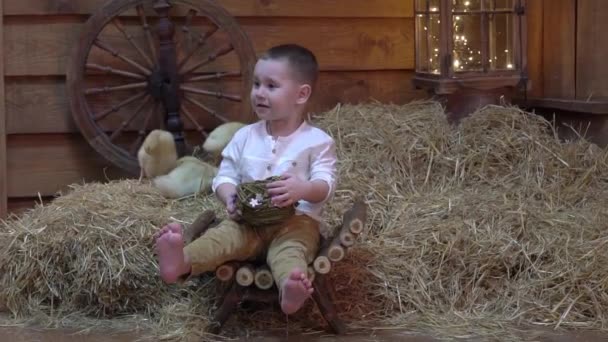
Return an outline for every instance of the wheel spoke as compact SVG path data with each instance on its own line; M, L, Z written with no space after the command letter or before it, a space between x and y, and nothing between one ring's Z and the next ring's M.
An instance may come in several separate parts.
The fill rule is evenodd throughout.
M199 49L200 49L213 34L218 31L218 27L213 27L203 35L196 32L191 31L188 27L184 26L183 30L188 32L189 35L195 35L197 39L196 44L188 53L183 60L179 62L178 66L178 70L181 70L184 66L190 59L195 53Z
M153 57L153 60L157 60L156 50L154 44L150 27L147 22L147 20L146 16L144 12L143 5L137 5L136 8L141 24L146 36L146 39L148 43L150 51Z
M118 129L112 133L110 137L109 136L110 141L112 141L121 134L122 134L123 130L127 128L130 123L139 115L144 107L151 99L150 95L146 95L138 106L130 117L123 121Z
M121 54L117 51L107 44L96 38L94 45L116 57L122 60L135 68L139 70L143 73L148 76L151 74L151 71L138 63L125 56Z
M113 21L114 26L120 31L129 42L132 46L146 62L150 68L154 68L155 63L153 63L149 56L144 53L144 52L137 44L133 39L133 37L127 32L126 31L124 26L120 20L119 18L115 18Z
M224 77L238 76L242 76L240 72L219 72L215 73L206 75L202 75L190 78L183 81L185 83L191 83L199 81L210 80L216 80L220 79Z
M145 80L147 78L143 75L137 74L130 72L118 69L115 69L109 66L105 66L92 63L87 63L86 66L89 70L90 69L101 71L109 74L113 74L122 76L141 80Z
M181 84L180 89L186 92L198 94L203 95L212 96L216 97L220 99L224 98L230 100L237 102L241 102L241 97L238 95L227 94L220 92L215 92L201 89L187 86Z
M105 87L97 88L90 88L85 90L85 94L88 95L102 93L107 93L115 91L127 90L132 89L137 89L146 88L147 86L147 82L140 82L136 83L132 83L118 86Z
M190 9L186 17L184 25L181 26L181 31L183 32L184 36L185 37L187 36L188 40L192 38L192 33L190 27L192 24L193 19L196 15L197 11L193 9ZM185 42L186 38L185 39L176 43L176 50L179 50L180 46Z
M147 93L142 91L118 104L117 106L113 106L109 109L99 114L94 116L94 121L98 121L104 118L111 113L116 112L122 108L123 107L141 98L146 95L146 94Z
M195 99L185 94L184 98L188 101L192 103L194 105L202 109L217 118L224 122L228 122L229 120L224 116L211 109L199 102Z
M232 44L228 43L213 53L208 56L207 59L204 60L195 65L186 71L182 73L179 74L181 75L186 75L193 72L203 66L226 54L234 50Z
M196 120L189 110L188 110L183 104L181 109L184 114L186 117L196 128L203 136L203 137L207 138L208 136L204 129Z
M148 126L150 121L154 115L158 110L161 102L156 102L152 110L153 111L148 112L144 120L143 126L138 132L138 137L130 147L129 151L131 155L136 156L139 148L143 142L145 138Z

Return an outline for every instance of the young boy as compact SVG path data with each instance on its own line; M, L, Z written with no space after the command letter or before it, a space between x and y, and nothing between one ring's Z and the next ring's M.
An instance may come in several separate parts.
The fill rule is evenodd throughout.
M156 245L161 277L168 283L174 283L185 277L211 271L231 260L247 260L264 253L279 289L280 303L284 313L291 314L299 310L313 291L312 285L306 276L307 265L312 262L319 248L320 232L320 219L324 203L333 195L336 185L336 154L334 140L323 131L308 124L304 117L307 104L311 96L319 72L315 56L308 49L293 44L272 47L256 63L251 94L251 103L260 120L239 130L221 154L223 158L217 175L214 179L212 189L225 205L230 218L184 247L181 227L174 223L164 226L157 235ZM254 228L237 224L238 214L236 207L236 186L241 183L264 179L280 174L281 179L267 185L274 205L281 207L298 203L296 214L279 225Z

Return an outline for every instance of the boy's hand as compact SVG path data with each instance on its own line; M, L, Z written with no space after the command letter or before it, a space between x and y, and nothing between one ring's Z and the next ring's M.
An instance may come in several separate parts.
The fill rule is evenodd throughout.
M238 194L234 193L228 197L226 204L226 206L227 212L231 220L236 220L241 216L241 212L237 210L236 202L237 200L237 195Z
M303 198L307 190L308 182L299 180L294 176L290 174L284 174L279 181L272 182L267 185L269 195L271 196L271 203L278 207L284 207L295 203Z

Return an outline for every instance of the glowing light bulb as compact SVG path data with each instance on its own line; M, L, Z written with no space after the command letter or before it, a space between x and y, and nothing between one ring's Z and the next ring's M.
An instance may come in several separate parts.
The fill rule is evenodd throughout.
M460 65L460 61L458 60L454 60L453 65L454 67L458 68Z
M430 10L432 12L437 12L438 10L438 8L436 7L431 7Z
M470 5L470 1L465 1L464 4L465 6L469 6Z
M507 68L509 69L513 69L513 65L511 64L507 64Z

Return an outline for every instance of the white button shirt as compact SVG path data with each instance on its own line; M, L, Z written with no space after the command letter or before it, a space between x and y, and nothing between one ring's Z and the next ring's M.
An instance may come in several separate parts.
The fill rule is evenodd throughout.
M325 199L318 203L311 203L300 199L295 211L299 214L306 214L320 222L324 203L334 195L337 180L336 163L336 152L334 140L322 130L310 125L305 121L289 136L273 138L266 130L266 120L262 120L242 128L236 132L232 139L222 152L222 160L217 174L212 183L212 189L214 193L220 184L229 183L236 185L247 182L262 180L272 176L281 175L288 172L300 179L309 181L318 180L325 181L329 186L329 191Z

